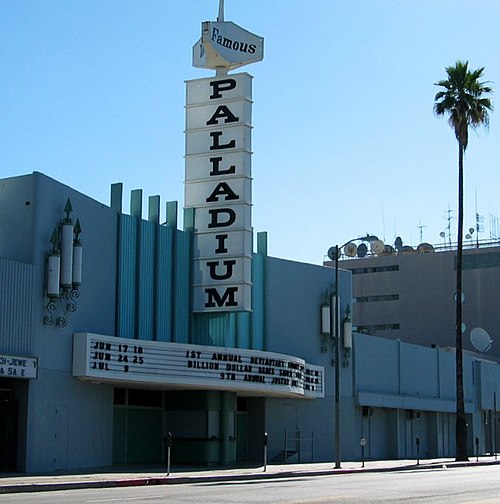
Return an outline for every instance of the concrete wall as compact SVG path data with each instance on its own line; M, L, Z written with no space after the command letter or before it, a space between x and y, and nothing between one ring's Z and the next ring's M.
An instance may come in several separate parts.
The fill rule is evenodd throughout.
M29 294L33 303L32 316L33 338L31 353L39 359L38 380L30 380L26 406L27 416L26 448L29 455L27 460L21 460L19 469L31 472L111 464L112 414L112 388L77 382L72 376L72 333L84 330L114 335L115 319L117 212L84 195L39 173L0 181L2 219L0 227L2 237L0 255L9 259L31 263L33 270L33 283ZM73 205L72 222L79 218L82 227L83 257L82 283L76 311L72 313L67 312L58 304L57 313L67 316L67 327L43 324L48 300L45 296L46 256L51 247L50 240L54 229L65 216L64 209L68 197Z
M269 454L271 458L284 450L285 431L301 430L308 440L311 433L314 437L314 460L332 460L334 447L333 439L334 419L333 398L334 390L333 343L329 342L325 353L321 352L322 343L320 319L320 308L325 299L325 292L331 292L335 278L333 269L307 264L273 258L268 258L266 264L266 350L300 356L308 362L325 367L325 399L305 400L267 399L266 426L269 436ZM350 280L350 272L339 270L340 298L340 318L343 319L346 306L351 301ZM343 395L352 396L350 372L351 367L341 367L341 383ZM309 440L302 443L307 445Z
M380 329L373 333L379 336L394 338L421 345L455 346L455 305L454 300L456 271L455 266L456 251L442 251L433 253L420 253L375 257L341 261L339 266L359 272L353 275L353 297L369 297L389 295L398 295L400 299L354 303L354 325L369 326L399 324L399 329ZM463 291L466 299L463 304L463 321L467 327L464 336L464 349L475 351L470 339L470 331L479 326L488 332L493 341L492 348L486 353L500 358L500 343L496 329L499 319L497 307L497 287L500 280L500 246L464 249ZM394 266L399 269L391 271L380 271Z

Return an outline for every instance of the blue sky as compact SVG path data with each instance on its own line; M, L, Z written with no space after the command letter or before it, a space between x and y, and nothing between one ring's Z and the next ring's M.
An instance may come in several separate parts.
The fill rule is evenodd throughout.
M457 144L446 119L434 117L432 106L437 89L433 83L446 77L444 68L459 59L468 60L473 68L485 66L485 75L495 88L500 80L500 0L225 0L225 18L265 38L265 60L242 69L254 75L253 140L253 223L256 231L269 231L269 255L320 264L330 246L370 232L392 244L397 235L407 244L417 245L421 240L435 244L442 243L439 233L447 229L447 210L456 218ZM177 200L183 206L185 80L210 76L212 72L191 67L191 48L200 36L200 22L217 18L218 0L19 0L0 1L0 178L40 171L104 203L109 203L109 184L123 181L126 193L142 187L145 198L159 193L163 202ZM475 207L484 218L484 240L490 236L490 216L500 217L499 189L500 171L500 111L492 114L490 128L471 135L465 162L465 227L475 226ZM454 240L457 218L450 220Z

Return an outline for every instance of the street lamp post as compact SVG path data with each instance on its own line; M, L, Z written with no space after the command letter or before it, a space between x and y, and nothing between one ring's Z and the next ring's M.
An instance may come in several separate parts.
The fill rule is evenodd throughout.
M339 323L339 295L340 293L338 281L338 262L340 250L352 242L357 241L365 241L373 244L377 241L376 251L380 252L384 246L383 242L379 240L377 236L367 234L366 236L352 239L348 241L341 246L335 245L328 250L328 257L335 262L335 289L330 297L330 336L334 342L335 376L335 385L334 389L335 403L335 430L334 434L335 442L335 469L341 469L341 429L340 420L341 416L340 371L340 345L339 340L340 336Z

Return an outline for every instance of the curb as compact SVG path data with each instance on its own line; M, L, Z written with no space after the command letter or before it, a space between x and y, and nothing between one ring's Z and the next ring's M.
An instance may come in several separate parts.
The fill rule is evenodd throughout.
M313 470L294 470L279 472L264 472L243 474L211 475L195 476L167 476L121 479L85 481L35 483L4 485L0 485L0 494L38 492L95 488L111 488L141 486L170 485L236 481L302 478L320 476L333 476L343 474L355 474L417 470L429 470L458 467L499 465L500 461L472 461L460 462L450 461L450 462L419 464L372 468L364 468Z

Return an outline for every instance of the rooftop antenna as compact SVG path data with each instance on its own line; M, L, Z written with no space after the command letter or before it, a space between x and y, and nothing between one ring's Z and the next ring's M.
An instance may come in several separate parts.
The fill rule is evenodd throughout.
M420 243L424 242L423 241L423 228L425 228L428 226L421 224L421 220L419 218L419 223L418 227L420 231Z
M477 208L477 187L475 190L475 199L476 221L476 248L479 248L479 233L484 231L484 216L479 214Z
M385 224L385 219L384 204L382 200L381 205L382 216L383 232L383 241L386 241Z
M224 0L219 0L219 9L218 13L217 22L224 22Z
M498 231L499 226L498 225L498 217L490 213L489 215L490 227L490 239L497 240L500 238Z
M451 232L451 221L453 218L451 214L452 214L452 211L448 205L447 216L448 225L447 223L448 239L450 248L452 247Z

